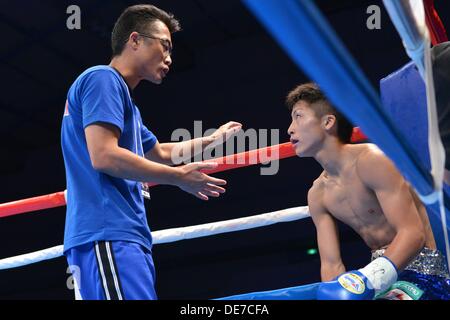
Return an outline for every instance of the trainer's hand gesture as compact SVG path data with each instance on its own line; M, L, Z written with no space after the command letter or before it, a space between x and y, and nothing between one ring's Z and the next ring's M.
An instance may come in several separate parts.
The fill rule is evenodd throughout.
M204 138L208 143L208 144L205 149L210 149L215 147L225 142L230 138L233 136L242 129L242 124L234 121L231 121L219 127L215 132L208 136Z
M180 178L178 181L177 186L184 191L192 194L198 198L204 200L209 200L208 196L215 197L219 197L221 193L225 193L225 189L219 186L227 184L225 180L215 178L199 171L202 170L213 169L217 167L217 163L210 162L208 163L195 162L179 167L181 171Z

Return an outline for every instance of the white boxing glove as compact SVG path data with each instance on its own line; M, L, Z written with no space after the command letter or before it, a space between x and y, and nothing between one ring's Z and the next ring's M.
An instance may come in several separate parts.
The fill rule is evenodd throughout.
M397 281L398 273L397 269L393 262L386 257L382 256L374 260L366 266L359 270L368 280L367 284L370 289L374 289L376 294L383 291L387 289L394 283Z

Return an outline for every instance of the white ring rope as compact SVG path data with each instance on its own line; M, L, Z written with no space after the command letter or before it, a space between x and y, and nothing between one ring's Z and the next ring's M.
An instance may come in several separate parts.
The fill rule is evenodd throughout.
M152 232L153 244L169 243L181 240L190 239L209 236L224 233L244 230L271 225L276 223L293 221L303 219L310 216L308 206L290 208L263 214L228 220L186 227L174 228ZM63 245L53 247L30 253L7 258L0 260L0 270L13 268L31 264L46 260L57 258L63 255Z

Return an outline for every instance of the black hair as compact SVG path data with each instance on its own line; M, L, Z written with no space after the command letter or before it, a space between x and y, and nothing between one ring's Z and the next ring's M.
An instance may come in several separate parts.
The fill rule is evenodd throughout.
M286 104L289 110L292 111L296 103L300 101L305 101L314 112L318 119L327 114L331 114L336 117L337 129L337 135L340 141L344 143L350 143L353 130L353 125L332 105L316 83L310 82L299 85L289 92L286 98Z
M171 34L181 29L179 21L174 18L173 14L164 11L152 5L141 4L139 5L134 5L129 7L124 10L115 23L111 36L112 56L114 57L121 54L129 37L132 32L148 33L151 29L154 22L159 21L163 22L168 28Z

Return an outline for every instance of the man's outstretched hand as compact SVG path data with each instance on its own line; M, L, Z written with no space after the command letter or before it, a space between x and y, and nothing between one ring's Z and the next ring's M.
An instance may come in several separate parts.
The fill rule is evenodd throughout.
M206 149L210 149L215 147L225 142L230 138L240 131L242 128L242 124L234 121L231 121L221 126L212 134L211 135L204 138L206 140L207 144Z
M193 195L202 200L208 200L209 196L214 197L219 197L221 193L225 192L225 188L219 187L222 185L227 185L225 180L212 177L200 171L216 168L218 164L213 162L205 163L199 162L195 162L179 167L180 175L176 185L184 191Z

